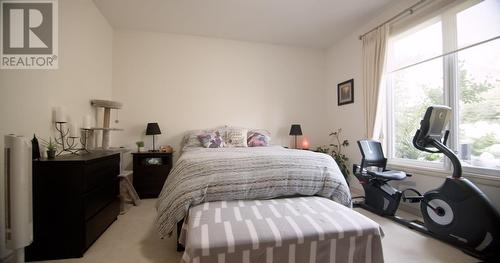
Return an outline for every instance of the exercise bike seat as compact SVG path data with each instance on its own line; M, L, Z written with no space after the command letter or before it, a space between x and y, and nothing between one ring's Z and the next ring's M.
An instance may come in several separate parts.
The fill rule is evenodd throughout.
M367 175L368 174L373 177L381 179L390 180L402 180L406 178L407 176L406 172L393 170L388 170L386 171L380 171L382 172L374 171L367 171Z

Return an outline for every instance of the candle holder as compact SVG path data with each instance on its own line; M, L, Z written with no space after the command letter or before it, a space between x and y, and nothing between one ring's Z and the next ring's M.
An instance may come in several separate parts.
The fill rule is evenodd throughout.
M74 141L79 137L72 136L68 136L70 132L70 130L69 129L64 127L64 124L68 122L62 122L58 121L56 122L55 123L55 128L59 133L59 140L56 136L55 140L57 144L61 146L60 148L61 150L55 155L58 156L65 152L69 152L69 153L77 155L78 153L78 149L76 149L76 144L78 144Z
M80 144L83 146L77 151L83 152L90 153L87 148L87 144L88 140L89 132L91 132L91 129L83 128L81 129L82 133L82 136L80 138Z

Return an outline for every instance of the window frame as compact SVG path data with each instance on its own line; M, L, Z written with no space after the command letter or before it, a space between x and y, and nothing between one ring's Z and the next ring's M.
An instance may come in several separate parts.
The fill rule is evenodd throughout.
M426 167L432 170L446 172L452 170L452 164L448 158L444 158L444 162L435 162L394 157L395 155L395 133L394 110L393 74L389 74L385 76L386 80L385 84L386 88L387 107L386 114L387 121L384 126L388 140L386 141L389 165L405 167ZM458 53L453 53L443 56L443 89L444 103L452 108L452 118L450 124L450 134L447 145L456 153L459 146L459 139L457 135L459 132L459 115L456 109L458 109L460 100L458 82ZM442 13L408 28L408 29L389 39L389 46L388 50L390 50L393 41L419 30L427 26L440 21L442 26L442 45L443 54L449 51L457 49L457 14L462 11L475 5L481 2L480 0L471 0L460 4ZM500 169L472 166L465 164L462 168L464 173L469 174L476 174L500 177Z

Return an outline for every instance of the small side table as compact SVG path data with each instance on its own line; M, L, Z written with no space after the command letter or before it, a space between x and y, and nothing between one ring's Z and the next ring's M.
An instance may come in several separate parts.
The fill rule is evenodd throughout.
M172 153L158 152L138 152L133 154L133 185L137 192L140 198L157 198L165 182L172 167Z

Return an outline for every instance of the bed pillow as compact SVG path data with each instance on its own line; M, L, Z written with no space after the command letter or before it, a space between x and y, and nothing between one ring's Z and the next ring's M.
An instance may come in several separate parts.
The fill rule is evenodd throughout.
M205 133L198 135L198 138L203 147L208 148L220 148L224 147L225 143L223 138L218 131L217 131L209 133Z
M226 147L247 147L247 129L239 128L227 128L225 131L225 139Z
M184 136L183 141L183 149L200 147L204 147L203 146L198 138L199 135L204 134L209 132L210 131L202 130L192 130L194 131L190 131Z
M249 132L248 135L247 143L248 147L254 147L265 146L269 146L270 141L270 137L268 135L258 132Z
M250 129L248 130L248 134L247 139L251 134L255 133L259 133L267 136L270 138L271 138L271 134L268 130L262 129Z

